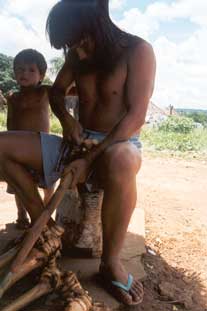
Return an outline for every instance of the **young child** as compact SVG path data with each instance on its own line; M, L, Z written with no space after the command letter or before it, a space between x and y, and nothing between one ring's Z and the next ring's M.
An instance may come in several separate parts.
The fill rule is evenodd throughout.
M16 55L14 59L13 67L16 80L20 88L21 89L7 98L8 109L7 120L7 130L44 132L48 133L50 124L49 121L49 99L48 94L50 86L40 85L45 75L47 69L47 65L44 56L36 50L30 49L25 49ZM17 209L17 227L20 229L26 229L29 225L29 221L26 210L19 197L15 194L15 198ZM53 193L54 187L48 189L44 189L44 202L46 205ZM7 191L7 192L14 193L9 185Z

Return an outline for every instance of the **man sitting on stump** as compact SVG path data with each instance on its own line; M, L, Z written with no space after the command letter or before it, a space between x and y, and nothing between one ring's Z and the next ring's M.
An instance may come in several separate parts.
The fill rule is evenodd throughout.
M59 49L63 48L66 55L66 60L55 82L50 95L51 107L60 120L63 130L64 140L70 140L80 145L84 138L98 139L99 144L93 147L85 157L74 161L64 169L64 174L73 171L73 185L85 182L90 172L90 179L94 180L104 191L104 197L102 211L103 237L103 250L100 268L100 273L105 283L117 299L124 304L131 305L140 303L143 298L143 288L141 283L133 278L124 268L120 259L120 255L129 222L136 203L136 176L141 166L141 144L139 140L140 129L144 123L148 104L153 91L155 72L155 58L151 45L144 40L120 30L111 20L109 16L107 0L62 0L53 7L49 15L47 23L47 29L52 46ZM32 168L44 178L47 187L56 179L60 177L60 173L55 170L60 154L62 139L54 135L24 132L25 133L12 132L8 133L0 133L0 174L15 190L26 206L33 222L37 219L43 208L42 200L37 192L32 178L27 168ZM67 112L64 105L65 90L75 81L79 98L79 122L73 119Z

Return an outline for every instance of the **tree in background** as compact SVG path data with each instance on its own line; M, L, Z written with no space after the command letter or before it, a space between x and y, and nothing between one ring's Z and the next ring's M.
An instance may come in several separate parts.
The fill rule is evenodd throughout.
M4 95L8 93L10 91L14 91L17 89L17 85L15 79L14 80L13 67L13 58L0 53L0 89L3 93Z
M64 57L57 57L53 58L50 62L51 66L50 70L52 75L56 76L62 67L64 63L65 59L64 61Z
M207 112L189 112L191 113L187 113L186 116L194 120L194 122L202 124L205 127L207 127Z

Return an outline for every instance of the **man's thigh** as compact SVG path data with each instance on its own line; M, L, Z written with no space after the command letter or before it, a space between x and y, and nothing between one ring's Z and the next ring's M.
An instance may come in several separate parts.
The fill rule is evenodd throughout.
M3 157L3 159L7 158L16 162L34 169L38 171L38 172L42 172L42 158L40 138L39 133L35 132L23 131L9 131L5 132L0 132L0 153Z

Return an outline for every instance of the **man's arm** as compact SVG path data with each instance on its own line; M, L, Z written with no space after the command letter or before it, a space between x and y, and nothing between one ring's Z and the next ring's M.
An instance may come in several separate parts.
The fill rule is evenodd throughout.
M145 118L149 102L153 92L154 86L155 75L156 67L156 63L154 53L151 45L146 42L144 42L137 45L134 49L129 56L128 67L128 71L126 85L126 91L125 104L127 108L127 112L126 114L101 143L90 152L87 157L90 163L97 158L107 147L116 142L127 140L139 130L145 122Z
M80 137L82 129L78 121L73 118L68 112L66 109L65 104L65 96L67 88L71 85L74 80L73 72L72 71L70 67L70 65L67 59L66 59L65 63L59 73L49 93L50 104L53 112L58 118L59 119L63 129L63 135L65 139L74 140L78 145L81 141Z

